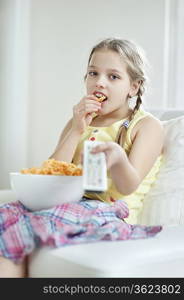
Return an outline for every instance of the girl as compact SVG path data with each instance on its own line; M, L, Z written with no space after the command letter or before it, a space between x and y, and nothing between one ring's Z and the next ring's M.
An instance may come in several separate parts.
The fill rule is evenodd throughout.
M94 154L100 152L105 152L108 170L108 191L101 194L87 193L79 203L70 204L67 210L72 210L73 218L76 212L81 214L77 220L75 226L80 222L80 231L83 224L83 216L85 212L85 231L87 227L86 224L100 224L96 231L96 240L105 239L121 239L147 237L152 235L161 230L161 226L149 227L135 225L141 208L145 193L147 193L155 179L160 167L163 144L163 130L160 121L141 108L142 99L141 97L145 89L146 78L145 73L145 59L140 49L130 41L117 39L107 39L102 41L93 48L90 54L85 79L87 93L73 109L73 116L64 129L62 133L57 146L51 158L77 164L81 162L81 155L85 139L100 141L104 142L93 150ZM62 205L49 211L48 215L41 212L31 213L17 201L17 203L1 206L0 231L0 276L18 277L25 276L25 258L38 244L38 235L40 240L38 245L48 245L47 240L54 242L48 244L55 247L63 245L61 241L57 244L54 230L63 234L66 226L63 222L63 213L64 209ZM88 239L81 240L81 230L79 239L72 240L65 234L66 243L75 243L83 241L92 241L95 237L89 239L91 227L88 233ZM13 232L17 230L20 234L17 249L13 248ZM135 107L131 110L128 100L133 97L137 98ZM37 228L42 221L42 234ZM22 216L26 216L26 225L22 221ZM104 99L101 103L97 101L102 95ZM102 224L99 212L105 222ZM125 201L129 209L129 216L126 208ZM55 220L52 215L57 216L57 225ZM103 235L99 228L103 225ZM91 222L95 214L95 223ZM29 226L29 232L24 230ZM86 223L86 216L90 217ZM74 227L75 237L77 231ZM14 217L14 222L9 221Z
M95 153L102 151L106 154L107 162L109 170L109 188L107 192L102 194L86 194L86 198L97 199L108 202L114 201L113 199L123 199L127 202L129 209L129 217L126 221L133 224L137 223L137 217L142 205L142 201L145 195L154 181L161 164L161 156L163 145L163 129L160 121L147 112L140 108L142 101L141 95L144 93L146 80L145 71L145 58L141 49L129 41L117 39L105 39L93 48L89 57L87 72L85 77L86 83L87 95L73 108L73 118L69 121L61 135L60 140L52 158L69 162L79 163L84 140L89 139L91 140L104 141L105 143L94 150ZM136 96L137 98L135 108L130 110L129 103L129 99ZM105 96L105 100L101 103L95 100L101 96Z

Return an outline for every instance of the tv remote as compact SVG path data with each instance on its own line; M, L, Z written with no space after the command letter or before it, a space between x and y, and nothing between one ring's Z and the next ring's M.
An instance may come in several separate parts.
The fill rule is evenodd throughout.
M91 153L92 148L100 144L102 142L94 141L85 141L84 144L83 168L83 187L86 192L90 192L99 193L103 192L107 190L107 170L105 154L103 152L92 154L94 153Z

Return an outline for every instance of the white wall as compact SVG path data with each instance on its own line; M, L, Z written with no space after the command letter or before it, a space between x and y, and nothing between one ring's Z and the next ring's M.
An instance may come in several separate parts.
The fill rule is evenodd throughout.
M139 1L135 0L92 0L81 0L75 1L71 0L63 1L56 0L52 1L48 0L32 0L31 19L31 112L30 136L32 136L30 143L29 164L37 164L50 155L54 148L60 132L66 122L71 115L72 111L72 107L80 98L83 94L83 78L89 52L91 48L99 39L111 36L117 36L132 39L139 43L145 48L151 62L154 67L152 70L152 86L150 94L147 101L154 106L160 105L163 94L163 76L164 28L164 0L143 0Z
M9 172L19 170L23 165L27 164L27 154L28 142L27 137L28 104L29 67L28 69L29 43L28 25L29 15L29 0L1 0L0 5L0 57L1 72L0 75L0 158L0 188L5 188L9 186Z
M4 29L0 40L4 46L2 56L3 74L10 63L9 74L11 82L7 76L1 99L1 115L5 115L1 120L1 126L0 135L4 166L0 171L0 188L9 186L8 172L12 170L16 171L24 167L37 166L51 154L57 142L60 133L66 122L72 116L72 106L79 101L85 91L83 81L88 55L92 46L102 38L117 36L133 40L141 45L145 50L152 67L150 75L151 83L150 89L145 100L148 107L153 108L158 108L181 106L181 101L174 101L169 95L169 87L173 81L169 75L171 67L175 75L178 71L173 66L174 51L172 47L174 35L169 34L179 25L174 22L178 17L178 6L181 10L181 0L92 0L1 0L1 11ZM14 47L10 47L5 41L8 35L10 43L14 43ZM175 39L176 45L180 42L180 35ZM5 81L2 73L1 84ZM10 139L4 144L5 137ZM13 61L9 62L11 56Z

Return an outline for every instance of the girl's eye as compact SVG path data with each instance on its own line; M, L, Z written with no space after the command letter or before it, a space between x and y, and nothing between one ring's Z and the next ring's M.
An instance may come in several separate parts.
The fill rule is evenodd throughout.
M119 77L113 74L112 73L109 77L111 78L109 79L116 80L114 79L119 79Z
M87 74L91 76L96 76L97 74L97 72L91 71Z

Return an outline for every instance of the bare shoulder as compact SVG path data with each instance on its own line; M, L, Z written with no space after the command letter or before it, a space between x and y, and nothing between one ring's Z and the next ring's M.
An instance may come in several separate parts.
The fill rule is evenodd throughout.
M154 163L160 154L163 153L164 137L164 132L162 122L153 116L149 115L139 121L132 130L134 135L135 136L131 136L132 141L132 145L131 150L129 154L129 159L131 163L138 172L142 180L152 167Z
M154 126L152 127L156 126L158 128L159 126L161 130L163 129L162 122L157 118L150 114L150 115L145 116L144 118L139 121L136 125L138 127L142 127L147 125L150 126Z
M144 130L148 129L148 130L152 129L158 131L162 133L163 131L163 126L161 121L155 117L151 115L149 115L147 116L140 121L140 126L139 130L140 129L144 128Z
M139 121L135 126L132 131L131 137L132 141L134 140L136 136L141 134L142 133L147 134L150 138L151 134L153 134L160 137L162 140L164 137L164 129L161 121L155 117L151 115L148 115Z

